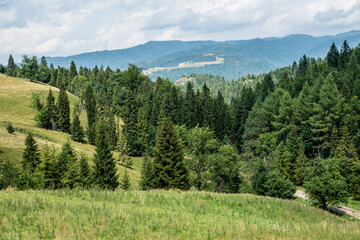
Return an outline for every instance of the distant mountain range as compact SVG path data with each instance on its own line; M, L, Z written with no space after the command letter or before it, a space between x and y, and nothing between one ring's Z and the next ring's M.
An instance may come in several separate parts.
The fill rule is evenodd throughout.
M333 41L339 49L345 39L351 47L357 46L360 42L360 31L351 31L331 36L323 36L317 37L301 34L291 35L280 38L259 38L247 40L225 41L220 42L214 41L152 41L133 47L125 49L99 51L86 53L64 57L47 57L47 61L55 66L70 66L71 61L75 62L77 66L93 67L97 65L109 66L113 69L119 68L123 69L127 67L129 63L133 63L143 68L144 72L154 79L158 76L167 77L174 81L183 75L187 75L191 73L205 73L224 76L226 80L237 79L248 74L257 74L264 73L276 68L290 65L294 60L298 61L300 57L304 54L310 57L324 57L328 51Z

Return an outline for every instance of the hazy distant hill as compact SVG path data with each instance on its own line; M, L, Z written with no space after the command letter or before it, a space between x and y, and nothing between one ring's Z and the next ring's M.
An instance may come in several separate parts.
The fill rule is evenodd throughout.
M142 67L153 78L158 76L169 77L172 81L180 78L183 74L187 75L191 73L205 73L224 76L226 80L235 79L248 74L258 74L270 71L272 69L288 65L297 60L305 53L311 57L324 57L329 49L332 42L335 42L339 49L345 39L352 48L360 43L360 31L351 31L331 36L326 36L316 37L308 35L299 34L286 36L281 38L269 38L233 41L216 42L214 41L192 41L188 42L180 41L153 41L127 49L118 50L90 52L72 56L47 58L48 62L52 62L56 66L69 66L72 60L79 66L93 67L97 65L109 66L114 69L118 68L122 69L127 67L128 63L134 63Z

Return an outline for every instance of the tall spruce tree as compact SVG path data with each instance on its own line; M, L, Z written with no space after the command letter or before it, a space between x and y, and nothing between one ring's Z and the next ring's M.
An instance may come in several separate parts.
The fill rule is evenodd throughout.
M78 142L84 142L84 134L83 129L80 123L79 114L74 111L74 117L73 122L71 126L71 139Z
M339 58L339 52L334 42L333 42L328 53L327 54L326 59L329 66L335 68L338 66Z
M29 133L26 138L25 141L25 149L23 155L22 166L24 170L25 171L29 171L27 172L33 173L35 172L37 168L40 163L40 157L38 149L36 142L31 133Z
M184 122L187 128L190 129L196 126L197 122L196 116L197 114L197 105L195 95L192 87L190 83L191 82L188 82L186 91L186 95L184 107Z
M126 98L125 105L123 115L124 126L123 127L123 133L126 139L129 148L129 152L128 152L130 156L139 156L141 153L138 142L138 127L137 123L138 115L138 105L135 98L135 93L131 91L129 91L127 95L127 100Z
M57 168L59 173L59 176L62 183L63 181L63 179L67 176L65 176L71 166L77 161L76 154L72 146L71 146L70 142L66 142L66 143L62 145L62 148L58 158L58 164Z
M60 85L60 89L58 103L58 127L61 131L69 133L70 131L71 124L70 123L70 109L68 97L65 87L64 83L62 82Z
M95 146L96 144L96 152L94 158L94 183L100 187L100 188L107 189L115 190L119 185L118 178L116 171L117 171L115 161L112 154L106 138L106 124L101 119L97 127L96 141Z
M148 152L144 155L143 162L141 173L141 175L140 186L142 190L148 190L153 188L154 187L153 182L155 176L154 175L154 169L153 162Z
M85 97L85 106L87 114L88 125L87 132L89 143L94 144L95 144L96 128L95 130L96 116L97 112L95 96L93 92L93 90L91 86L90 85L86 88Z
M13 58L12 55L10 55L8 60L7 71L8 72L6 72L8 76L15 76L16 72L16 66Z
M182 147L180 141L171 121L165 120L160 128L157 140L155 152L154 157L154 188L161 188L170 189L168 188L188 189L189 185L189 181L188 172L184 163L184 156L182 151Z

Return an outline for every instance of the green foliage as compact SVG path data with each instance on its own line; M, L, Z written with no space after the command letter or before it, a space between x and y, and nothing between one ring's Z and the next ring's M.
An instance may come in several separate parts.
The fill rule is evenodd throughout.
M348 189L346 182L343 176L341 175L340 170L339 160L335 158L331 158L327 159L323 159L319 162L317 166L310 168L307 174L306 179L304 185L306 192L311 200L317 205L323 209L327 209L328 205L330 204L334 205L342 202L345 203L347 202L348 193L347 189Z
M61 131L69 133L71 125L70 124L70 109L69 102L67 94L65 87L65 83L62 82L60 85L60 89L58 103L57 107L58 111L58 127Z
M327 61L329 66L332 67L336 68L338 66L339 60L339 52L337 48L336 47L335 43L333 42L327 55L326 59Z
M127 169L125 169L123 175L121 179L121 188L126 191L127 190L129 190L131 186L130 179L130 177Z
M154 184L153 182L155 177L154 172L154 165L152 160L149 154L147 152L143 158L143 163L141 171L141 175L140 186L142 190L148 190L154 188Z
M275 171L269 171L262 160L260 160L254 174L251 178L252 185L254 190L256 194L274 197L283 198L293 198L293 194L295 193L296 189L294 185L292 184L290 180L286 179L281 175Z
M16 187L18 184L18 180L20 172L19 169L17 169L12 161L6 160L1 160L0 158L0 190L5 189L8 187Z
M92 87L90 85L86 88L85 97L85 106L87 114L87 118L88 122L87 132L89 143L94 144L95 144L96 129L95 127L97 111L96 110L96 103L95 98Z
M66 143L62 145L62 148L60 153L58 157L58 162L57 169L59 173L61 182L64 182L65 175L67 174L68 170L72 171L72 169L77 161L76 154L73 148L70 143L71 142L66 142ZM65 185L60 185L63 186Z
M104 122L100 121L97 127L97 133L95 145L96 145L96 153L94 157L94 183L103 189L109 189L114 190L119 185L118 178L116 171L116 166L115 161L109 147L108 142L106 138L106 126Z
M55 148L47 145L42 149L41 154L41 162L39 166L40 170L41 171L45 189L55 189L59 187L60 183L60 177L59 172L58 163L55 152Z
M12 56L13 55L10 55L8 61L7 70L6 72L8 76L15 76L16 74L16 65Z
M71 139L78 142L84 142L84 134L82 126L81 127L80 122L79 116L78 114L74 112L74 118L73 122L71 126Z
M172 188L176 188L186 190L189 186L189 182L188 171L184 163L184 157L181 144L173 125L169 120L165 120L160 127L157 140L156 147L154 155L154 179L153 183L155 188L163 188L167 189Z

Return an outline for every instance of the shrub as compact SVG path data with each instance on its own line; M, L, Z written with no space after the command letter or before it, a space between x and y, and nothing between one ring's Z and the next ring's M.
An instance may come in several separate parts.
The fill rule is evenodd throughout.
M14 129L11 123L9 122L6 129L7 129L7 130L9 134L13 134L14 133Z

